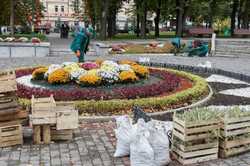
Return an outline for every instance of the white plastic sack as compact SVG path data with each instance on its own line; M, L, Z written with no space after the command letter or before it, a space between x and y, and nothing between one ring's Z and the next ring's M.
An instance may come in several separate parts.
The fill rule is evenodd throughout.
M148 131L145 123L144 120L140 119L139 119L136 127L137 127L136 133L133 138L130 145L130 158L131 166L156 166L154 162L154 152L147 138L149 135L148 136Z
M116 128L115 133L117 140L116 150L114 156L115 157L121 157L128 156L130 152L130 148L131 138L133 134L133 130L132 125L128 116L123 116L116 118L117 130Z
M154 122L148 122L148 127L150 134L148 138L148 140L154 152L154 163L158 166L163 166L167 165L170 161L169 150L169 142L167 134L165 133L165 129L161 128L162 129L157 129Z

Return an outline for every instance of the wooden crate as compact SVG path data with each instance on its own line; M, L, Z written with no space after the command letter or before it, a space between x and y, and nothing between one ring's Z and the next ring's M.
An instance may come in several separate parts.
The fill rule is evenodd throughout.
M174 124L173 135L172 142L173 140L172 149L172 153L175 158L181 163L185 165L186 164L192 164L205 161L216 159L218 158L218 137L219 125L219 121L216 120L207 122L203 122L188 124L174 116Z
M49 144L51 141L51 134L50 125L34 125L33 128L33 140L34 144Z
M36 98L35 100L34 96L32 96L31 103L31 110L32 114L30 118L30 120L31 124L36 125L51 124L55 124L56 122L56 104L54 99L52 95L50 97L46 98Z
M51 128L51 139L54 141L63 141L72 140L73 138L73 131L72 129L62 130L56 130L56 127L54 126L52 127Z
M56 129L59 130L74 129L78 128L79 119L78 112L75 108L74 105L62 104L57 104L56 111Z
M4 123L0 123L0 147L5 147L17 145L23 144L23 140L22 127L19 121L11 121L13 122Z
M221 137L219 141L219 156L223 158L224 158L238 154L245 152L250 150L250 118L249 116L245 117L235 118L228 118L226 115L222 120L221 128L220 131ZM246 135L248 136L243 136Z
M0 75L0 93L3 93L15 91L17 90L17 86L16 79L15 71L8 71L4 72L1 72Z

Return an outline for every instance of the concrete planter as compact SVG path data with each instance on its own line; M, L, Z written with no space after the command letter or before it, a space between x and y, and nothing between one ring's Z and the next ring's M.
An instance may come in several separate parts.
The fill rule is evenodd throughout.
M0 41L0 58L7 58L26 57L44 57L49 55L50 51L50 43L45 42L41 43L20 43L14 42L16 43L3 42L1 43Z

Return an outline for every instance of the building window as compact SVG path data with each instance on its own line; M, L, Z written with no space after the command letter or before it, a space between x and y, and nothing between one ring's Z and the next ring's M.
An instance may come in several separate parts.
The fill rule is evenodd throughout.
M64 6L61 6L61 12L64 12Z
M58 12L58 6L55 6L55 12Z

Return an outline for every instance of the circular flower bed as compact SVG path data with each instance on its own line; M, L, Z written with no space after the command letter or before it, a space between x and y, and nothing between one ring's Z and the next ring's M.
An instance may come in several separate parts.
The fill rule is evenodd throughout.
M85 115L111 115L115 114L128 113L134 104L143 107L148 112L153 112L160 111L171 108L176 108L187 105L198 100L208 93L208 88L205 80L195 75L184 72L173 70L158 68L148 68L129 61L125 61L118 63L111 61L104 61L97 64L101 68L85 70L81 66L84 64L79 64L67 63L59 66L55 65L53 67L49 66L47 71L45 72L46 67L20 69L16 70L16 73L18 85L18 96L23 99L19 100L24 104L30 104L28 98L29 100L33 94L37 97L47 97L52 93L57 101L74 101L79 111ZM56 74L53 82L48 81L51 74L56 72L60 69L60 74ZM39 79L34 79L34 77L37 73ZM40 80L43 73L44 79ZM80 68L80 71L74 70Z

